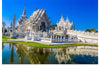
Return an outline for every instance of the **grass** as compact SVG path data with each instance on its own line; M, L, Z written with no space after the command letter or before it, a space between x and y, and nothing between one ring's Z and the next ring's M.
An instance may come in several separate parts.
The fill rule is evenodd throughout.
M57 45L47 45L34 42L30 42L18 41L7 41L8 39L12 39L8 36L3 37L5 36L2 37L2 42L5 43L22 43L26 45L26 46L39 47L61 47L74 46L93 46L98 47L98 45L86 44L78 44L80 43L76 44L69 44Z

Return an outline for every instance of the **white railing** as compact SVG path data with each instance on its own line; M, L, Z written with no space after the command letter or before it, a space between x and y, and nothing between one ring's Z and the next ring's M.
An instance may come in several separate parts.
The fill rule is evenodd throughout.
M44 40L51 41L51 38L41 38L41 40Z
M51 39L51 42L56 43L69 43L76 42L80 42L80 40L76 39L57 39L53 38L55 39Z
M76 35L78 37L90 38L94 39L98 39L98 33L90 32L81 31L73 30L67 30L67 33L66 34L72 35Z

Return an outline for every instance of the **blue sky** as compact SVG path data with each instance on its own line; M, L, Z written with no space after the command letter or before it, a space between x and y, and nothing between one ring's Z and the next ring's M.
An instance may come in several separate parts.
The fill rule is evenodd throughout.
M68 15L68 17L72 23L72 20L74 24L76 29L79 30L84 30L88 28L90 29L91 28L96 28L94 29L98 30L98 0L2 0L2 20L6 22L7 26L9 26L14 14L16 14L16 19L18 20L22 14L24 7L25 4L26 6L26 10L28 18L29 18L36 9L36 7L39 9L46 9L46 12L48 16L48 17L52 18L49 20L52 21L52 24L56 24L58 20L59 21L61 17L62 14L65 20L66 19ZM17 20L16 23L17 25Z

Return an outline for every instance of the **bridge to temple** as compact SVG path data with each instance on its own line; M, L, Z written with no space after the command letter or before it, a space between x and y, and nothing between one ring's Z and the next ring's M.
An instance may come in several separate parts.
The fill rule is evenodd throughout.
M60 36L61 39L63 36L63 39L66 35L70 38L76 38L81 41L83 42L90 43L98 43L98 33L90 32L81 31L73 30L62 31L61 29L60 31L54 30L56 31L51 31L53 32L55 36L53 37Z
M81 31L73 30L67 30L67 34L70 35L75 36L83 42L89 42L94 43L98 43L98 33L90 32L92 33L88 32Z

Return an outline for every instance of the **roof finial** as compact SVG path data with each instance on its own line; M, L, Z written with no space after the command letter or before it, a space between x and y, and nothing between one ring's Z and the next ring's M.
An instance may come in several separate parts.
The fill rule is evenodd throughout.
M26 15L26 5L24 5L24 8L23 15Z
M64 22L63 13L60 20L63 20Z
M60 16L63 17L63 14Z
M73 22L72 20L72 24L73 26Z
M12 20L10 26L12 27Z
M38 9L36 5L36 11Z
M24 10L26 7L26 3L24 6Z
M67 19L68 21L68 17L67 15Z

